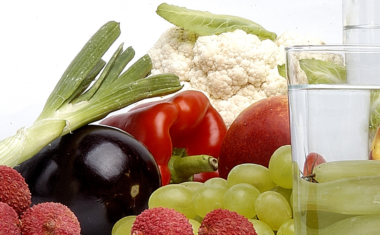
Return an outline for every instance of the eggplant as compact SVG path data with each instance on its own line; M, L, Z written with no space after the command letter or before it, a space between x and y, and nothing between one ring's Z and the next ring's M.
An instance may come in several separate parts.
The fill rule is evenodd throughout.
M59 202L69 207L78 218L81 225L81 235L104 235L111 234L113 225L124 216L140 214L144 210L148 208L148 200L153 191L161 186L161 178L158 167L151 153L140 142L124 131L111 127L99 125L87 125L54 140L33 157L14 168L25 178L32 195L32 205L43 202Z

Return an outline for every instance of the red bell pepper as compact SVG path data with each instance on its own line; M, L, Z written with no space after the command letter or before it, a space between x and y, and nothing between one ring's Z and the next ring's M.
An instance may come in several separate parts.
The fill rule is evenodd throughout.
M170 173L168 165L173 153L173 148L185 148L187 155L207 155L218 158L222 141L227 132L227 128L221 116L210 103L208 98L202 92L189 90L180 92L173 96L163 100L141 104L131 109L127 113L120 114L104 119L100 124L112 126L119 128L129 133L145 145L154 157L161 171L162 183L164 186L170 182ZM213 172L205 172L194 175L194 180L203 182L208 179L219 175L217 171Z

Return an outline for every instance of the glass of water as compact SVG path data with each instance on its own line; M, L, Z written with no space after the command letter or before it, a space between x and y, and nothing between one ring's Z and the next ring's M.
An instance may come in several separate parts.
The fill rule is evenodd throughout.
M380 44L380 16L379 12L380 8L380 0L342 0L343 39L343 43L348 44Z
M296 235L323 234L376 234L380 229L380 161L373 160L380 157L380 150L376 148L378 143L380 149L380 138L376 133L380 122L380 61L370 59L380 56L380 45L316 45L314 46L295 46L286 48L286 62L288 85L288 94L294 179L293 184L293 203Z

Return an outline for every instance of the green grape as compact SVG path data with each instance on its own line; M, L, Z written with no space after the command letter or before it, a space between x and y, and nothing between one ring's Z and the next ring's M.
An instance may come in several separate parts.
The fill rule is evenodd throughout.
M293 190L292 192L289 199L289 203L292 209L293 207Z
M169 184L171 185L166 185L159 188L151 194L148 204L149 208L158 207L162 207L171 208L179 212L184 214L188 218L194 218L196 215L192 202L192 199L195 192L191 189L183 185L177 184Z
M192 226L194 235L197 235L198 233L199 228L201 225L202 224L198 221L193 219L189 219L189 221Z
M194 193L193 200L193 205L195 209L196 214L201 217L204 218L207 213L210 212L215 209L222 208L223 208L223 197L226 190L225 188L218 186L213 185L215 186L210 185L212 186L204 186L200 188Z
M380 215L365 215L361 216L357 216L348 218L335 223L325 228L317 230L318 229L309 229L310 234L327 235L340 235L355 234L366 235L379 234L380 228Z
M213 177L215 178L211 178L204 182L204 185L218 185L226 188L226 189L228 188L228 184L226 179L218 177Z
M380 174L380 161L368 160L353 160L351 161L339 161L322 163L315 167L313 172L315 175L314 179L318 182L321 183L333 181L347 178L351 178L361 176L374 176Z
M230 187L236 184L243 183L247 183L252 185L258 189L261 192L267 191L273 188L275 184L270 177L269 173L269 169L261 165L250 163L243 163L245 164L240 164L231 169L227 177L228 186Z
M112 229L112 235L118 235L131 234L131 229L134 222L136 218L136 216L126 216L117 221L114 225Z
M261 194L260 194L256 201L255 205L256 209L256 212L258 219L268 224L273 230L277 231L282 224L288 220L292 218L292 211L289 204L285 198L280 194L276 192L272 191L267 191Z
M277 149L272 155L270 159L268 167L269 171L269 174L273 182L278 185L284 188L291 189L292 187L292 182L293 178L292 171L292 163L291 146L289 145L284 145Z
M295 219L291 219L287 221L281 225L277 232L277 235L295 235L294 220Z
M320 210L337 213L354 215L375 214L380 214L380 175L375 176L361 176L353 178L349 178L323 183L312 183L298 177L297 187L298 187L297 193L293 195L295 203L297 201L297 207L302 208L308 208L308 210Z
M198 221L196 222L202 223L203 219L203 218L197 215L196 217L191 220L193 220Z
M271 227L264 222L261 221L256 219L248 219L253 225L255 230L257 234L258 235L275 235L275 234Z
M240 183L232 186L225 192L223 199L223 207L232 211L234 211L248 218L252 218L256 215L255 208L255 202L257 198L260 194L260 191L253 186L249 184L244 183Z
M185 181L187 182L183 182L179 184L187 187L193 190L193 191L197 191L196 190L204 185L203 183L194 181Z
M287 200L290 205L292 205L292 199L291 197L292 193L292 189L288 189L280 187L281 186L276 185L275 187L270 190L270 191L274 191L279 193L283 196L284 196L286 200Z

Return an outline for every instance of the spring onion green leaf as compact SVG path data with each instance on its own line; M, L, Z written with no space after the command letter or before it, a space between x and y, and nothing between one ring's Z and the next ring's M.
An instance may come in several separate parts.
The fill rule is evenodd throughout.
M203 36L217 35L222 33L229 32L240 29L250 34L257 35L262 40L269 39L274 40L278 37L275 33L268 31L260 25L254 22L244 18L236 16L215 14L205 11L193 10L163 3L158 6L156 13L171 23L186 30L196 33Z
M132 65L123 73L122 72L135 55L135 51L130 47L123 51L123 44L118 47L108 63L102 60L103 56L121 33L119 23L111 21L100 28L85 45L68 67L47 100L41 113L30 128L21 128L15 135L0 141L0 164L13 167L22 162L32 157L44 147L56 138L69 133L80 127L103 118L112 112L118 110L138 101L147 98L161 96L176 92L182 88L178 77L174 74L161 74L149 76L152 68L152 61L147 54Z

